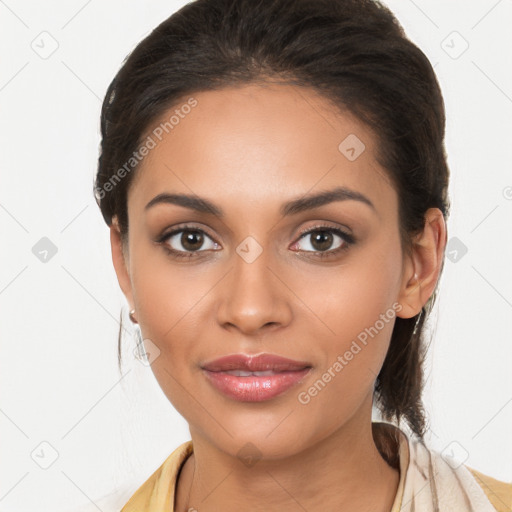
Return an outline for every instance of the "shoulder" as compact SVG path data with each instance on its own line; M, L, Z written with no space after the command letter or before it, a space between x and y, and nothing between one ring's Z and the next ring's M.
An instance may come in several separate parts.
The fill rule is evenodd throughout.
M173 505L175 488L178 475L184 462L193 452L193 448L192 441L187 441L174 450L167 458L136 491L120 511L123 512L139 512L142 510L150 510L153 512L167 512L171 510Z
M498 512L510 512L512 509L512 483L504 482L483 474L476 470L466 466L466 467L479 485L485 493L488 499Z

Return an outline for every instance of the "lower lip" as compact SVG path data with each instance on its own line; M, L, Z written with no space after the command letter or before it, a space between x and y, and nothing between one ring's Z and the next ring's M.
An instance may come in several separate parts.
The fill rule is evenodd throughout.
M239 377L221 372L215 372L203 370L208 379L215 388L230 398L238 401L251 402L259 402L269 400L283 393L301 381L309 372L312 368L306 368L301 370L293 371L279 372L274 375Z

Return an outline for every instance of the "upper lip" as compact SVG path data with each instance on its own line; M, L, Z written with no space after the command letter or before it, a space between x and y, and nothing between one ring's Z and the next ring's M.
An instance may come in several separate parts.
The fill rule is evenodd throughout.
M256 355L234 354L219 358L204 364L202 368L209 371L217 372L234 370L257 371L273 371L277 372L288 371L295 371L307 368L311 368L311 364L304 361L298 361L271 354L264 353Z

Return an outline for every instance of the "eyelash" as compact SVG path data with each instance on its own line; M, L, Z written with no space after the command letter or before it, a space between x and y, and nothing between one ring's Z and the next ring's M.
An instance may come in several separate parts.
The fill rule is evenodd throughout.
M303 251L307 253L314 253L314 257L321 259L338 255L341 252L347 251L356 241L355 237L348 233L340 229L326 225L315 225L300 232L297 242L307 235L322 231L333 233L339 236L345 244L335 249L327 251ZM213 240L213 237L203 230L194 226L186 225L182 225L169 232L166 232L159 236L156 242L161 245L167 253L173 257L190 259L196 257L196 253L205 251L196 251L190 252L173 250L164 242L178 233L188 231L197 232L207 236Z

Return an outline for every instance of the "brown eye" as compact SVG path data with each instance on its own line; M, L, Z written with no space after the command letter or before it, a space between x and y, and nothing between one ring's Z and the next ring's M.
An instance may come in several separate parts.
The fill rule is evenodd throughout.
M185 250L191 251L195 251L201 248L204 242L204 238L202 234L198 231L183 231L180 238L180 242Z
M202 230L195 228L190 228L182 227L164 235L159 240L159 242L164 244L168 250L177 255L190 256L195 252L203 252L209 249L216 249L220 246L214 241Z
M294 247L299 246L299 250L307 252L333 253L347 248L354 242L354 238L350 235L336 228L326 227L318 227L310 230L303 234ZM301 248L300 246L302 241L307 241L309 238L309 243L303 243Z
M317 231L311 234L311 244L315 250L322 251L329 250L329 249L333 243L333 234L327 231Z
M298 241L293 244L292 249L308 253L312 253L312 256L321 258L331 256L336 256L339 252L348 250L355 242L355 238L349 234L340 229L328 226L316 226L306 231L302 232L301 236Z

